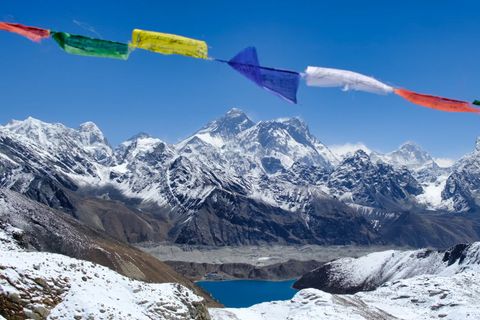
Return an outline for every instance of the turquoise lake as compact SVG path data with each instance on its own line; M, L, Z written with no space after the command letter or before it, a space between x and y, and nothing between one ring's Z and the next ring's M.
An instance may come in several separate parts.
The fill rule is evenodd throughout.
M296 280L278 281L244 280L229 280L227 281L201 281L195 282L201 287L212 295L214 298L227 307L248 307L258 303L279 300L287 300L292 298L297 291L291 287Z

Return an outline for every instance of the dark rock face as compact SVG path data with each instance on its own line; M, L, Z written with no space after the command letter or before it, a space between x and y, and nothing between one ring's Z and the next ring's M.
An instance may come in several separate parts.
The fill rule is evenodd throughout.
M58 185L58 183L50 179L36 176L31 182L26 192L23 193L34 200L47 205L51 207L63 210L68 212L72 212L74 208L73 205L62 187ZM12 188L12 190L19 191L18 189Z
M451 199L453 203L453 208L459 212L465 212L474 210L477 206L475 199L475 195L480 185L480 174L478 174L469 170L468 165L460 171L456 171L451 174L447 180L445 188L442 193L442 199Z
M266 172L272 174L278 172L284 171L285 169L282 165L279 159L271 157L265 157L261 159L262 165Z
M456 243L469 242L473 242L478 240L478 233L480 229L480 217L476 215L466 217L463 215L443 215L427 213L414 213L406 212L401 214L391 221L386 228L381 229L382 237L387 243L403 246L408 246L416 248L431 247L445 249Z
M30 150L19 144L10 138L0 136L0 151L16 162L14 163L4 160L0 162L0 187L7 187L13 190L24 193L33 199L49 206L71 212L73 208L73 206L65 192L65 188L75 190L76 186L67 178L59 177L55 171L50 171L51 168L39 165L36 155ZM23 166L18 166L19 162Z
M466 256L466 250L468 246L468 244L459 244L455 246L446 251L442 261L447 262L448 266L449 266L457 262L460 264L462 264Z
M446 185L442 193L442 199L451 201L454 210L458 212L471 212L478 211L479 207L480 185L480 138L477 138L474 152L467 155L458 161L454 168L454 170L447 180Z
M359 150L352 156L345 159L331 174L328 180L328 186L339 194L351 193L352 202L364 205L389 209L393 207L400 208L402 203L408 203L411 197L422 193L423 189L407 169L395 170L392 166L381 163L373 163L368 155L364 151Z
M296 281L293 286L294 288L299 290L307 288L313 288L321 290L329 293L336 294L353 294L357 292L370 290L374 289L368 287L364 284L353 286L344 287L339 283L332 279L332 275L329 271L329 265L324 265L305 274Z
M378 236L366 219L360 216L356 216L347 206L334 201L319 201L311 205L308 210L309 218L308 223L299 215L241 196L221 191L216 189L199 207L197 213L190 217L188 221L180 225L175 236L175 242L183 244L224 245L250 245L271 243L296 244L308 243L323 244L349 244L353 243L370 244L378 240Z

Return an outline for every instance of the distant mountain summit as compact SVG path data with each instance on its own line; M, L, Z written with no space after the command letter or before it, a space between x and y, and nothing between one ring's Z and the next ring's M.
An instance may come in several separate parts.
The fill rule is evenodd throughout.
M216 137L221 138L225 140L229 140L233 138L238 134L243 131L248 129L255 125L255 123L249 119L247 115L241 110L236 108L232 108L222 117L218 119L213 121L203 128L196 133L196 135L208 134L212 137Z
M388 163L393 164L397 166L405 166L411 169L417 169L430 164L434 162L433 158L424 150L418 145L412 142L408 142L398 147L400 148L385 155L384 158Z
M292 118L253 122L242 110L234 108L177 144L171 144L143 133L139 134L112 148L99 128L90 121L75 129L30 118L0 126L0 186L26 195L35 200L64 211L94 227L127 241L171 241L183 243L215 245L273 243L319 243L324 244L367 243L390 243L416 245L447 246L460 240L475 240L479 233L475 213L478 208L479 150L464 157L451 168L440 168L429 154L410 141L391 153L383 154L364 148L343 154L340 159L323 143L311 133L306 123L298 118ZM458 219L465 219L464 225L472 229L452 230L460 223ZM405 234L408 230L422 230L409 239Z

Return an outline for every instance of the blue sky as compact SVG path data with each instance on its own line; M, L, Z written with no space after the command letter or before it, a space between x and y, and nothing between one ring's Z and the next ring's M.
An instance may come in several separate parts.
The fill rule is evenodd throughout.
M379 151L390 151L406 140L416 141L435 156L455 158L472 150L475 138L480 135L480 117L472 114L450 114L419 107L394 95L380 96L359 92L343 92L337 88L327 89L300 86L298 95L299 105L292 105L257 87L223 64L177 56L164 56L141 50L134 51L127 62L67 55L49 38L40 45L4 31L0 35L2 75L0 82L1 123L32 116L48 122L60 122L73 127L90 120L98 124L114 145L140 131L144 131L170 142L176 142L233 107L240 107L255 120L294 116L303 117L314 134L327 144L340 144L360 141ZM256 45L262 65L301 71L308 65L348 69L373 76L389 84L427 93L470 101L480 97L480 25L478 1L237 1L31 1L1 0L0 19L95 37L95 32L105 39L129 42L133 27L179 34L208 41L211 56L228 59L246 46Z

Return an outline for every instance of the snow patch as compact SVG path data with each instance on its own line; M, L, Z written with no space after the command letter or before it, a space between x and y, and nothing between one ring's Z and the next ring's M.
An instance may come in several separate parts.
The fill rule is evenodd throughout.
M442 168L448 168L454 165L455 161L454 159L448 158L434 158L434 161Z
M217 148L221 148L225 143L223 139L221 137L217 136L212 136L210 133L206 132L204 133L200 133L196 134L196 137L207 143L208 143Z
M445 189L446 182L448 178L448 175L445 175L438 177L436 181L430 182L422 185L424 192L416 197L418 202L425 205L429 209L444 209L447 207L441 196L442 191Z

